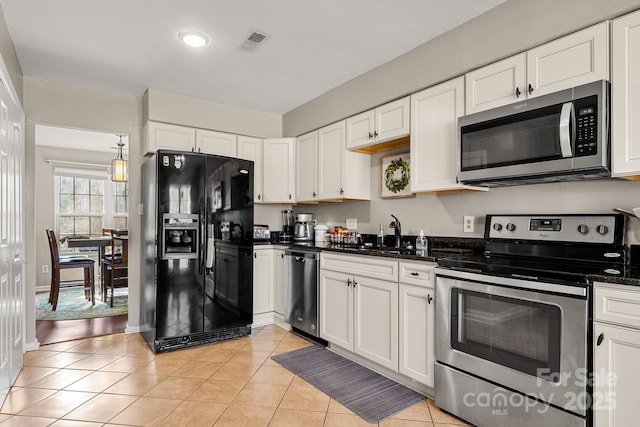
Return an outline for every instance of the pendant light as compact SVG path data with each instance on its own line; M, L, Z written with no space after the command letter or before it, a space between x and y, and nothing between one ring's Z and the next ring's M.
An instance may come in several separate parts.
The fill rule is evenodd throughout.
M111 165L112 177L112 181L119 182L128 182L128 161L124 160L122 151L124 144L122 140L122 136L120 134L118 144L118 153L116 158L112 160Z

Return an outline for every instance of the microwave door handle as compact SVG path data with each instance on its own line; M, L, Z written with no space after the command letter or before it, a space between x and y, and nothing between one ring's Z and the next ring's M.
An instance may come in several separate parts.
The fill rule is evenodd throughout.
M571 125L574 114L573 113L573 102L566 102L562 107L560 116L559 131L559 136L561 152L563 158L571 157L573 156L572 151Z

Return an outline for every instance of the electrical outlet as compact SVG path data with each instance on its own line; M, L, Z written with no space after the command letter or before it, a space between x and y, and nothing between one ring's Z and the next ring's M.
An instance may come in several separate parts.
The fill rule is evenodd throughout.
M45 264L46 265L42 265L42 273L49 273L49 266Z
M474 231L474 227L475 217L473 216L464 216L463 219L463 232L468 233L473 233Z
M357 218L347 218L346 221L346 228L349 230L357 230Z

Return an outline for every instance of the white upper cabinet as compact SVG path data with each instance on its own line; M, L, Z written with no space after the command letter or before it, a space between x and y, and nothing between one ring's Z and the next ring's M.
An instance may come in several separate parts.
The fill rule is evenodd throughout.
M295 179L295 138L268 138L263 140L263 203L295 203L295 187L294 183Z
M470 188L458 183L456 177L458 169L458 118L464 114L464 76L449 81L424 90L411 96L411 137L410 148L411 192L433 192L459 190Z
M362 113L347 119L347 141L346 148L350 150L355 150L362 149L366 152L369 152L366 147L374 146L389 141L408 136L410 131L410 97L406 97Z
M465 75L466 93L466 114L470 114L515 102L526 97L526 54L522 53L470 72Z
M346 121L342 121L325 127L318 131L318 200L341 200L345 199L370 200L371 186L370 155L353 152L346 150Z
M527 93L529 97L539 96L598 80L609 80L609 31L608 22L604 22L574 33L527 51Z
M318 198L318 131L314 131L296 138L296 176L295 180L296 190L296 202L317 202Z
M153 153L161 149L183 151L195 151L196 132L194 128L164 123L148 121L146 125L146 153Z
M640 122L637 118L637 113L640 109L640 11L623 16L613 21L612 28L612 130L612 174L619 177L640 175Z
M243 136L238 136L237 145L238 150L237 157L242 159L249 160L254 162L254 203L262 203L262 183L263 179L262 174L263 169L262 165L263 161L262 156L262 139L253 137Z
M230 157L237 157L237 135L209 130L196 129L196 151L209 154L220 155Z
M470 114L529 98L539 96L595 81L609 78L609 35L608 22L604 22L542 45L525 52L472 71L466 74L466 114Z

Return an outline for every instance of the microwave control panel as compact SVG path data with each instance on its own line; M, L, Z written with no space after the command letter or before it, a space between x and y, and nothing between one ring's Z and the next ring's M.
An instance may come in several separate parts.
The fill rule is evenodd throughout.
M575 101L576 119L576 139L575 156L577 157L597 154L598 149L597 144L597 131L596 108L596 101L587 98Z

